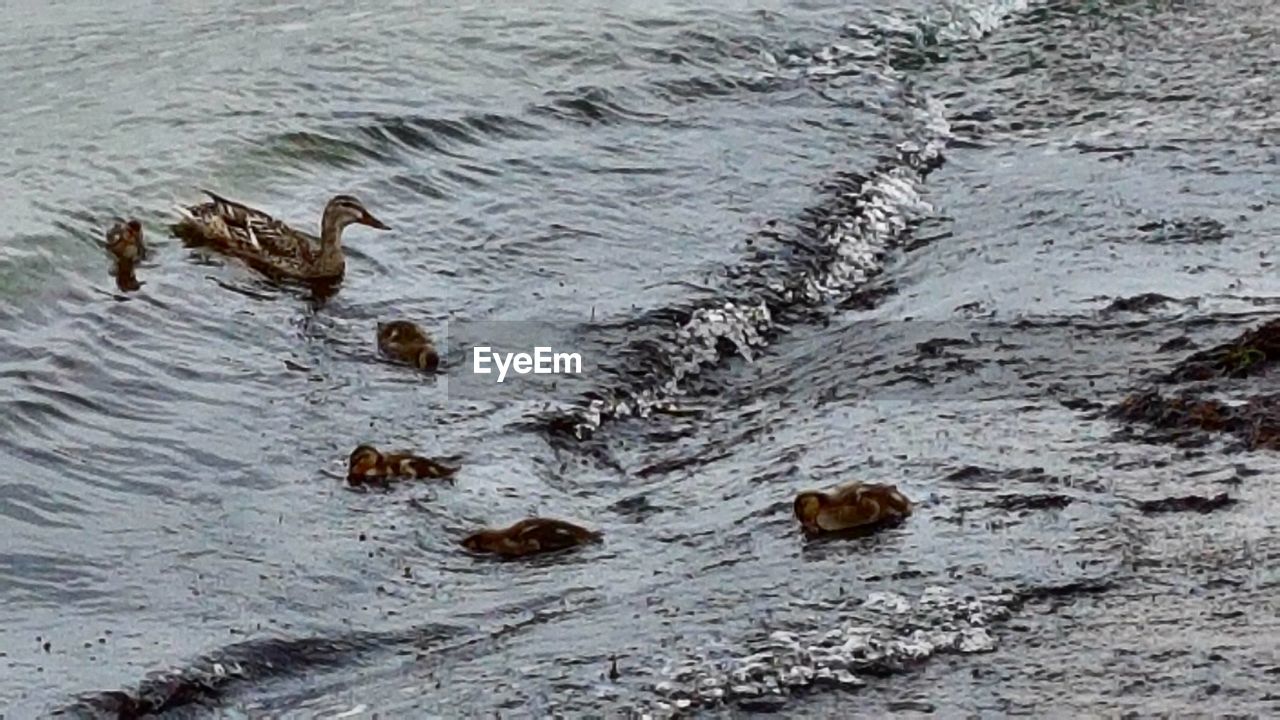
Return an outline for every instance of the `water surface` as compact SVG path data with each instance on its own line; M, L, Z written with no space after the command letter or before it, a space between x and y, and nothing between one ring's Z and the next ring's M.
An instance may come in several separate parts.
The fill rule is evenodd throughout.
M1274 458L1213 443L1192 449L1117 438L1115 422L1080 408L1114 402L1182 357L1157 348L1177 335L1208 345L1268 317L1278 295L1271 249L1280 232L1279 15L1269 2L814 2L423 6L419 3L214 3L186 10L159 3L12 3L0 12L6 146L0 162L0 463L0 701L5 717L42 716L97 691L164 694L148 677L187 667L214 714L611 715L750 707L767 683L733 679L744 658L776 649L780 630L810 644L830 630L910 638L910 629L863 601L891 591L924 608L928 588L995 597L1008 618L964 621L991 630L994 654L930 645L911 674L868 677L862 690L803 677L774 704L798 715L899 712L1274 712L1277 594ZM356 193L393 231L349 230L347 280L324 303L183 247L164 232L174 203L195 201L205 186L309 227L331 194ZM411 317L461 350L490 336L546 338L589 352L591 373L557 384L488 389L449 376L428 378L377 359L372 327L390 317ZM854 479L894 482L921 505L908 524L862 540L805 544L789 512L796 491ZM455 546L468 530L533 514L571 518L605 531L605 545L526 563L478 562ZM341 482L347 452L367 441L465 457L457 485L357 494ZM99 241L114 217L139 216L156 254L139 269L140 291L120 294ZM1211 514L1143 515L1135 500L1228 490L1242 502ZM1153 291L1179 301L1132 314L1103 311L1111 301Z

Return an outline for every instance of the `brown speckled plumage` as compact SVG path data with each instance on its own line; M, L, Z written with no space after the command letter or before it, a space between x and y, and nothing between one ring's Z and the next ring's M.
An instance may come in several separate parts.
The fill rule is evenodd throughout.
M377 342L380 352L387 357L427 371L435 371L439 364L439 356L429 336L417 325L409 321L398 320L385 323L379 323L377 327Z
M345 260L341 243L342 230L349 224L362 224L385 230L386 225L372 216L355 197L347 195L335 196L326 206L321 223L321 233L319 237L297 230L261 211L206 191L212 201L179 209L183 217L171 227L175 235L195 244L205 245L242 260L255 269L273 278L316 281L339 280L345 272Z
M384 453L373 446L365 444L357 447L350 455L348 466L348 482L353 485L376 484L385 484L394 479L445 479L452 482L452 477L458 471L458 467L447 464L441 460L419 456L404 451Z
M541 518L529 518L518 522L507 528L481 530L465 538L461 543L464 548L477 553L490 553L510 558L557 551L581 545L590 542L600 542L603 534L560 520Z
M114 275L119 289L126 292L138 290L141 286L135 275L135 265L146 257L146 250L141 223L135 219L130 220L117 222L106 232L106 248L115 259Z
M115 223L106 233L106 246L108 250L118 261L134 263L145 258L146 250L143 240L141 223L135 219Z
M869 527L897 521L910 515L912 510L909 500L899 492L895 486L886 484L866 484L854 482L836 488L828 492L809 491L798 494L794 503L794 512L806 533L815 534Z

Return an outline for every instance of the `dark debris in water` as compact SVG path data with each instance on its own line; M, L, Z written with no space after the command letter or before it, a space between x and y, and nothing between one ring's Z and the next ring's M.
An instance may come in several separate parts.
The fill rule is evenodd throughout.
M1205 399L1189 394L1174 396L1164 396L1157 390L1151 389L1131 394L1110 410L1111 417L1131 423L1144 423L1156 428L1173 431L1202 430L1217 432L1228 428L1233 410L1217 399Z
M922 357L942 357L946 355L947 348L958 347L972 347L978 344L976 340L972 339L964 339L948 337L934 338L916 345L917 354Z
M1068 496L1059 494L1033 494L1031 495L1003 495L987 503L988 507L1012 511L1057 509L1061 509L1070 506L1075 499Z
M1084 398L1073 397L1059 398L1059 404L1066 408L1071 410L1092 412L1104 409L1105 407L1102 403Z
M1197 512L1203 514L1234 505L1237 501L1224 492L1211 497L1193 495L1142 501L1137 504L1138 509L1144 513L1151 514L1177 512Z
M1157 352L1162 353L1174 352L1192 349L1198 346L1191 338L1183 335L1172 338L1158 346Z
M1105 314L1124 312L1145 312L1155 308L1174 303L1194 305L1198 302L1194 299L1179 300L1159 293L1143 293L1136 296L1116 298L1101 311Z
M1264 373L1280 356L1280 320L1274 320L1248 331L1232 341L1195 353L1178 364L1164 379L1168 382L1202 381L1220 378L1242 378Z
M1083 154L1095 154L1104 155L1103 159L1125 159L1132 158L1136 151L1147 150L1150 146L1145 143L1133 145L1103 145L1090 143L1082 141L1078 141L1071 146Z
M1130 423L1141 423L1149 426L1155 431L1142 434L1146 439L1167 441L1185 445L1201 444L1208 439L1196 433L1228 433L1234 436L1245 449L1280 450L1280 393L1252 397L1240 404L1229 405L1219 400L1188 394L1164 396L1154 389L1130 395L1110 412L1112 417Z
M1019 589L1014 595L1014 600L1011 605L1012 610L1021 610L1026 604L1045 601L1050 602L1064 602L1083 595L1096 595L1114 590L1118 586L1115 581L1103 578L1077 580L1061 584L1029 586Z
M996 475L998 471L987 468L970 465L959 468L944 476L943 481L950 482L961 483L968 486L972 481L980 479L988 479ZM1044 472L1039 468L1034 468L1026 472Z
M1166 394L1153 387L1137 390L1107 411L1110 417L1126 424L1126 433L1135 434L1148 440L1171 442L1183 445L1204 444L1214 434L1227 434L1248 450L1264 449L1280 450L1280 393L1257 394L1225 400L1208 394L1210 389L1227 390L1227 382L1266 374L1280 355L1280 320L1273 320L1245 332L1232 341L1192 354L1159 379L1164 383L1196 383L1190 387ZM1148 430L1135 433L1135 425L1144 426Z
M1198 243L1219 242L1229 237L1230 233L1221 222L1210 218L1197 216L1188 219L1162 220L1146 223L1137 228L1143 241L1156 243Z
M642 522L652 515L662 512L664 508L654 505L645 494L638 494L621 499L608 507L611 511L630 518L635 522Z
M1001 469L969 465L954 470L942 478L942 482L955 485L970 490L994 492L999 491L1007 491L1019 485L1040 487L1073 488L1088 492L1104 492L1105 488L1096 482L1075 480L1050 474L1040 467ZM1023 496L1030 497L1044 494L1040 490ZM1042 501L1027 501L1033 503Z

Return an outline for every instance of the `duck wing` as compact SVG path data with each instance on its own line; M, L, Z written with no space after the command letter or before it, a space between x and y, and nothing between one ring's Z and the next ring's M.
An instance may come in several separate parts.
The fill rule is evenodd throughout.
M523 542L543 550L563 549L599 539L600 534L564 521L541 518L522 521L515 526L515 535Z
M827 531L838 531L872 524L883 519L880 504L868 496L862 502L855 504L844 504L826 508L820 511L817 518L819 527Z
M190 239L210 244L224 251L284 272L310 266L318 255L318 238L297 230L259 210L204 190L212 201L180 208L183 219L174 228L175 233Z

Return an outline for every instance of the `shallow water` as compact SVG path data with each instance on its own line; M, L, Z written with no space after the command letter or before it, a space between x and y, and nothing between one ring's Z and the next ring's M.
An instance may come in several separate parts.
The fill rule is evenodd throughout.
M857 7L838 3L462 6L224 3L183 11L153 3L10 5L0 12L8 148L0 162L0 463L11 469L0 490L0 714L37 717L111 690L228 716L709 713L777 709L815 717L860 713L1276 712L1276 459L1215 441L1193 448L1135 440L1089 407L1111 405L1184 357L1158 348L1179 335L1208 346L1268 318L1279 294L1271 254L1280 230L1280 16L1270 2L981 2L960 5L913 1ZM348 276L338 295L321 302L166 237L173 203L194 201L205 186L308 225L332 193L356 193L393 231L348 230ZM432 379L377 359L372 327L389 317L410 317L447 340L455 369L469 346L546 341L584 351L588 373L559 381L488 385L455 371ZM920 505L908 523L865 539L804 543L789 512L795 492L857 478L894 482ZM605 545L523 563L476 561L455 545L468 530L533 514L571 518L605 531ZM346 454L360 441L464 456L457 484L354 493L342 483ZM99 238L116 215L141 218L156 256L139 267L140 291L118 293ZM1143 514L1135 501L1226 490L1241 502L1210 514ZM956 625L991 634L990 648L911 633ZM1114 300L1153 291L1175 300L1136 312L1105 309ZM955 610L936 591L988 596L988 613ZM859 684L823 679L814 669L854 671ZM831 631L847 653L809 652Z

